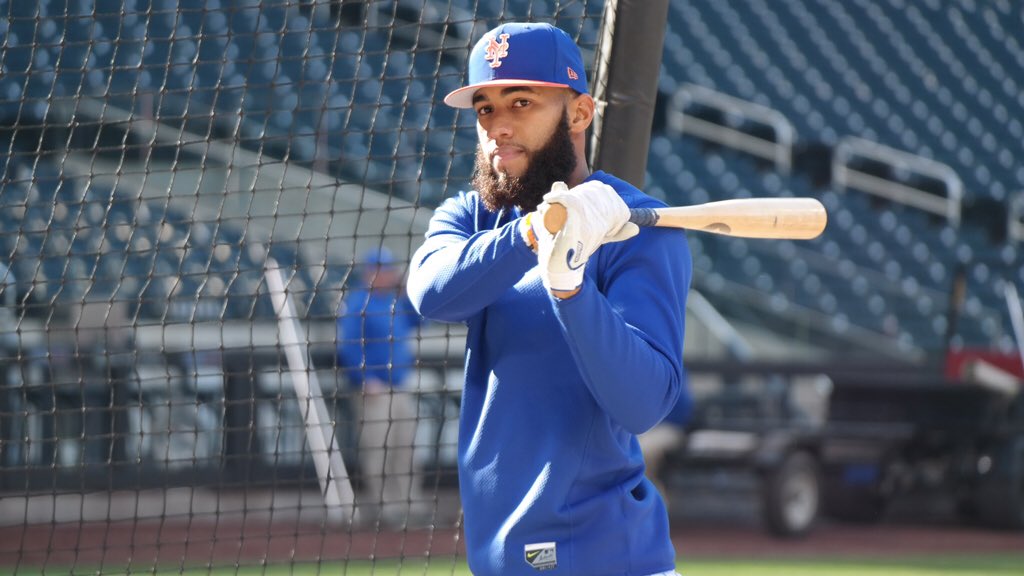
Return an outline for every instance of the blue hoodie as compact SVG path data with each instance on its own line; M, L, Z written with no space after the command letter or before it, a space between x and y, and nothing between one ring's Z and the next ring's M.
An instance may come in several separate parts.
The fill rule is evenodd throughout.
M604 245L590 258L581 292L567 300L554 299L543 288L536 257L522 239L520 210L488 211L474 191L447 200L434 214L423 244L414 256L408 286L412 303L425 318L469 325L459 440L459 470L469 567L475 575L535 575L542 567L548 575L646 575L675 569L675 560L664 501L644 475L643 459L635 436L661 421L686 391L682 361L686 295L692 278L690 254L682 230L648 228L629 241ZM664 205L623 181L598 171L589 177L613 186L629 207L658 207Z

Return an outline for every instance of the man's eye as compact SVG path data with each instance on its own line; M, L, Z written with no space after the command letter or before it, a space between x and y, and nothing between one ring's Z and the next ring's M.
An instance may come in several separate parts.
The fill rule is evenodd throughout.
M480 106L482 107L477 108L476 112L478 116L486 115L486 114L490 113L491 109L489 106Z
M531 101L524 99L519 99L514 102L514 106L517 107L524 107L529 105Z

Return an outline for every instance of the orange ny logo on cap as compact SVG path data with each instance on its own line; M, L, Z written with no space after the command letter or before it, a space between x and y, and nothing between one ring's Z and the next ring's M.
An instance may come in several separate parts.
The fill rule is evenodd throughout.
M490 61L490 68L496 68L501 66L501 59L508 56L509 43L508 42L509 34L506 33L499 36L500 42L496 41L493 36L489 38L488 44L485 55L485 60Z

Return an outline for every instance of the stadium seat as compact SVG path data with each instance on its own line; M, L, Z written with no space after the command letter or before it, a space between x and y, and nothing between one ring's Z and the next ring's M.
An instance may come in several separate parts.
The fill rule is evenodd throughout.
M895 0L834 0L731 3L691 0L671 3L665 40L663 89L670 92L682 82L692 82L777 109L795 125L800 141L832 144L843 134L864 137L950 164L965 182L969 198L986 196L1001 202L1022 186L1021 147L1024 128L1011 111L1020 109L1021 44L1006 27L1005 4L980 6L972 2L911 4ZM991 287L994 266L1018 266L1017 256L997 258L993 265L986 253L1003 253L978 231L937 222L912 208L885 205L854 191L838 195L826 190L820 194L833 218L823 241L809 244L809 252L839 259L871 274L856 273L856 290L848 309L838 311L853 322L886 316L885 330L923 347L941 346L945 328L938 296L948 291L954 266L966 264L978 271L970 290L975 296L960 342L983 344L999 336L1000 303ZM758 178L752 162L654 138L648 170L653 184L672 202L690 203L746 195L816 195L798 177ZM804 283L815 290L844 288L850 281L820 274ZM866 302L867 314L856 312L854 299ZM700 247L703 254L718 240L710 239ZM832 299L825 297L818 302L829 307ZM772 270L762 258L762 270Z

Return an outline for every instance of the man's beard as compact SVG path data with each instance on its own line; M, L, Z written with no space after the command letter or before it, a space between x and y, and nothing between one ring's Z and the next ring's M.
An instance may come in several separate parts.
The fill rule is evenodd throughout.
M534 211L554 182L561 181L567 182L575 170L577 162L575 152L570 135L567 115L563 115L553 134L542 148L534 151L527 151L527 169L521 177L506 176L500 177L492 167L489 159L479 145L477 150L473 184L486 208L495 212L503 208L519 207L525 211Z

